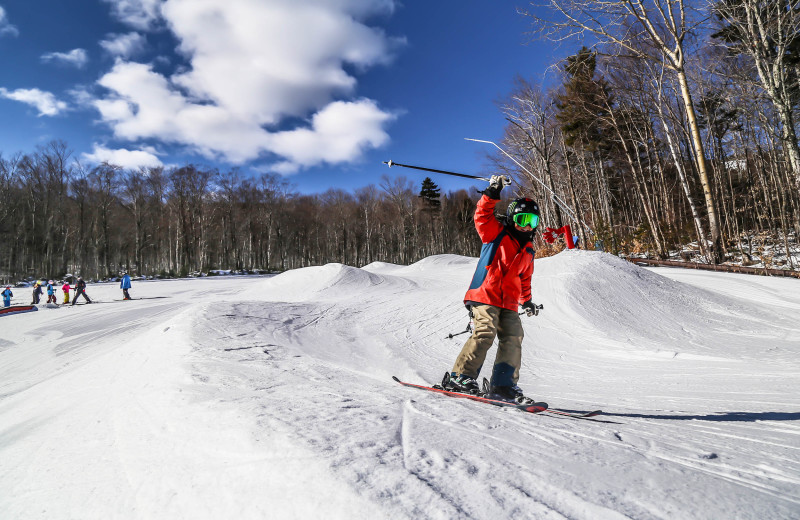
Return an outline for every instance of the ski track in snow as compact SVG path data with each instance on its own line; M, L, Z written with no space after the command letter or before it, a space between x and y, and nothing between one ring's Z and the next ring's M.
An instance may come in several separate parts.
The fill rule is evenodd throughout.
M444 254L406 267L377 262L361 269L334 264L295 270L273 277L234 277L134 283L133 295L153 299L119 303L116 285L90 285L88 293L108 304L49 309L0 319L0 518L304 518L322 513L331 518L759 519L800 518L800 281L658 268L644 269L602 253L570 251L537 262L533 280L534 301L545 304L540 317L523 319L526 333L520 384L531 395L563 410L603 409L605 414L590 420L517 412L401 387L390 376L416 383L436 383L451 366L467 335L446 338L465 329L467 318L461 300L476 260Z

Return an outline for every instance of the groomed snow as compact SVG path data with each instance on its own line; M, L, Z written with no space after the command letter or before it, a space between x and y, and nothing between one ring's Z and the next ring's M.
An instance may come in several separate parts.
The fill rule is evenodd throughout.
M520 384L531 396L566 410L602 409L607 413L591 421L502 409L402 387L391 380L392 374L413 383L436 382L451 366L467 335L447 338L468 325L461 301L477 259L446 255L431 257L410 266L375 263L360 269L334 264L295 270L273 277L217 277L189 280L134 282L133 301L123 302L116 284L89 285L87 293L99 303L0 317L0 518L96 519L119 518L355 518L738 519L786 519L800 516L800 280L660 268L644 269L601 252L568 251L537 262L533 280L534 301L545 306L538 318L523 318L526 334ZM18 289L14 304L28 304L29 290Z

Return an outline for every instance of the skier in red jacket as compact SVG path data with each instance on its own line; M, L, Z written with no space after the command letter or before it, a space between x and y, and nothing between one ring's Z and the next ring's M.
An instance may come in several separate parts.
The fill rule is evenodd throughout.
M495 218L494 209L500 198L500 192L509 181L506 176L492 176L489 185L478 202L474 217L475 226L483 244L479 262L464 301L473 319L474 329L456 360L451 373L445 375L443 386L447 390L475 394L481 392L476 379L495 337L499 337L498 349L492 372L489 392L491 397L522 402L528 400L517 385L521 360L521 347L524 334L518 310L521 305L528 316L538 315L540 307L531 302L531 281L535 251L531 246L539 220L539 207L533 200L526 198L517 199L510 204L502 223Z

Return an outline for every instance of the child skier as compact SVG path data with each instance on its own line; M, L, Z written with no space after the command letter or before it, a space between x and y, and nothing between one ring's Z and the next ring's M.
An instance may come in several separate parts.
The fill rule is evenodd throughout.
M63 303L66 304L70 303L70 295L69 297L70 289L71 288L69 282L65 282L62 286L62 291L64 295Z
M517 385L521 360L521 347L524 334L518 311L520 305L528 316L538 315L539 308L531 300L531 279L533 271L534 252L532 242L539 219L539 207L533 200L526 198L517 199L510 204L502 223L495 218L494 209L500 198L500 192L509 181L505 176L492 176L489 185L478 202L474 217L476 229L483 243L480 260L464 300L474 321L473 333L461 350L450 373L445 375L442 385L446 390L475 394L481 392L476 379L495 337L499 335L499 343L490 383L490 397L523 403L531 402Z
M78 297L82 295L85 299L88 304L92 303L85 291L86 287L86 284L82 277L78 277L75 288L75 295L72 301L71 305L75 305L77 301Z
M40 300L40 295L44 293L43 292L40 283L37 281L34 286L32 296L33 296L33 300L31 305L35 305L39 304Z
M129 294L128 289L130 289L132 285L131 284L131 279L127 272L124 271L120 286L123 292L123 300L130 300L132 299Z
M9 307L11 303L11 298L13 297L13 293L10 286L6 286L5 290L0 294L2 294L3 302L4 307Z
M52 303L57 305L57 302L55 294L56 291L53 280L49 280L47 286L46 290L47 290L48 297L47 304Z

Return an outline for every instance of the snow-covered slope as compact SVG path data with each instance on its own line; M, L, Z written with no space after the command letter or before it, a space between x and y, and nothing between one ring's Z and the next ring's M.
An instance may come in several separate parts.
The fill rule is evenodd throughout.
M400 387L390 375L414 382L436 382L451 366L467 335L447 337L466 328L467 317L461 301L477 260L450 255L434 256L409 266L375 263L361 269L336 264L295 270L273 277L239 277L135 283L132 295L148 299L120 302L116 286L90 285L89 294L103 303L0 318L0 518L304 518L322 513L331 518L797 518L800 503L800 281L662 269L643 269L603 253L570 251L536 262L533 300L545 306L538 318L523 318L526 335L520 384L528 394L561 409L604 409L607 414L592 421L519 413Z

